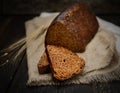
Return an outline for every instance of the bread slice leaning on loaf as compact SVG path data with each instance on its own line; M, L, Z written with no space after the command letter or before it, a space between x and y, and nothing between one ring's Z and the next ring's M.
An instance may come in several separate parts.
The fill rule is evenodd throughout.
M54 78L61 81L68 79L76 75L81 73L83 70L85 64L84 60L76 55L76 54L69 50L65 48L60 46L48 45L47 46L47 51L48 57L50 61L49 60L50 64L50 67Z

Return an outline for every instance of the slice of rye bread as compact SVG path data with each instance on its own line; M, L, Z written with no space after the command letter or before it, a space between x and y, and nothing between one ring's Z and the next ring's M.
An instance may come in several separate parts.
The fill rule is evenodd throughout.
M44 50L43 54L40 59L37 65L39 73L39 74L43 74L48 73L50 72L50 68L48 58L46 52Z
M84 60L76 55L76 54L69 50L65 48L60 46L48 45L47 46L47 51L48 57L50 61L48 62L50 62L50 66L52 73L53 77L58 80L62 81L70 78L76 75L81 73L83 70L85 64Z

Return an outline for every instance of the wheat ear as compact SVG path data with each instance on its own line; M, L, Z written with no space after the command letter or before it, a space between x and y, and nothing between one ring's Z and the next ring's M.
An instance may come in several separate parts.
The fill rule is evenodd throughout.
M49 22L44 25L40 26L37 30L33 32L29 35L26 37L24 37L11 45L5 49L1 50L0 53L0 67L5 65L6 63L10 62L10 61L12 58L14 62L18 56L28 47L26 46L30 46L30 43L35 40L35 39L40 37L45 31L45 29L46 31L50 24ZM15 55L11 57L9 57L12 52L13 54L13 51Z

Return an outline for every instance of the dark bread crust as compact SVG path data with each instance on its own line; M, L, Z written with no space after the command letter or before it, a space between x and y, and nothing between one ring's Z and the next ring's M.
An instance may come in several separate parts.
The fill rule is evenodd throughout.
M74 52L82 52L86 49L85 48L87 45L91 40L94 36L98 30L98 24L95 14L84 4L82 4L78 3L74 5L67 9L55 18L55 19L51 24L48 29L45 40L45 45L55 45L62 46Z
M49 60L47 56L46 51L45 51L41 57L37 65L39 74L45 74L50 72Z

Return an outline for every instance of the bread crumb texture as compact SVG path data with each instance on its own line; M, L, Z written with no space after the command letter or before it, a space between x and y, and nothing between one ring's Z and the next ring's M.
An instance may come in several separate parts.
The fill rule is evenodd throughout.
M77 74L81 73L83 71L84 65L85 64L84 60L76 55L76 54L69 50L65 48L58 46L51 45L47 45L47 50L48 56L50 60L50 66L52 70L53 77L57 79L57 80L61 80L62 81L68 79Z

